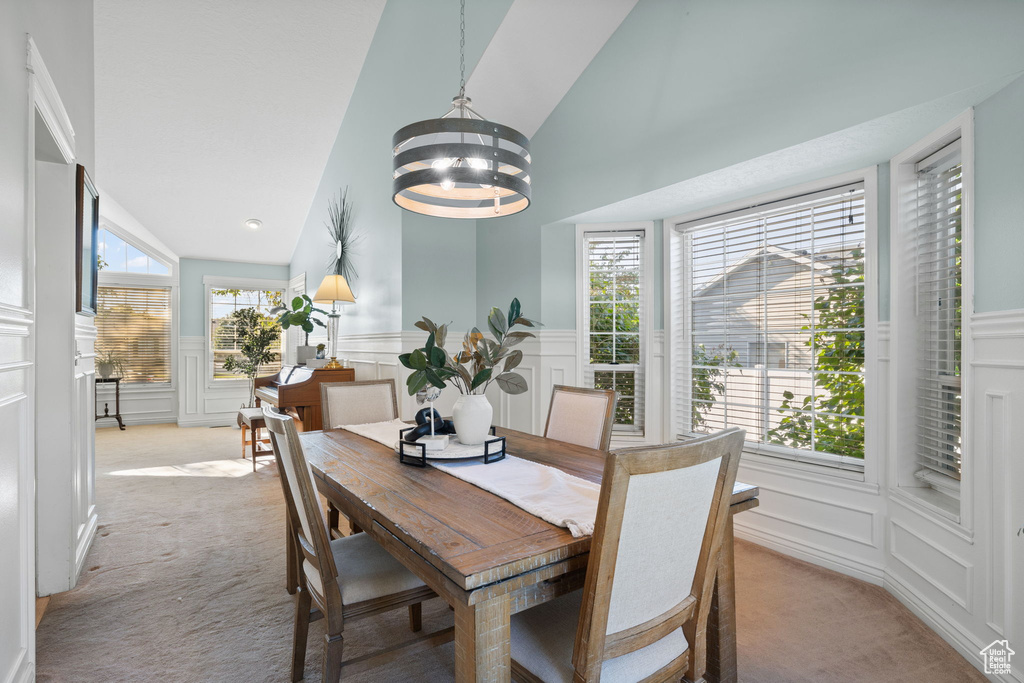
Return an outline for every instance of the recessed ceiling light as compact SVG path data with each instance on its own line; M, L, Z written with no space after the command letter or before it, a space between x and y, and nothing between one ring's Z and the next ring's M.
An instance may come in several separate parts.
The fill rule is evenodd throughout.
M245 221L245 226L249 228L254 230L258 229L262 226L262 222L260 220L252 218Z

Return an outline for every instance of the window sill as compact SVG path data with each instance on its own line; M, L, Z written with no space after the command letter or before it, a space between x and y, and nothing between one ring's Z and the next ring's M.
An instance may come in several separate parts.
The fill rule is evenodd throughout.
M759 469L790 470L796 473L804 473L808 478L842 480L860 488L863 486L869 493L877 493L879 489L877 485L866 482L864 471L846 469L823 463L818 463L795 459L784 455L745 448L742 454L740 466L752 464Z
M890 496L894 501L942 526L967 542L973 544L973 532L962 524L960 510L961 502L949 496L929 487L890 487Z

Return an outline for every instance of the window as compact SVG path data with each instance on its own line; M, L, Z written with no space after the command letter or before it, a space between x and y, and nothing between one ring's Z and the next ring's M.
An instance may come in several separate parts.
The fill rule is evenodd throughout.
M586 334L582 340L583 381L586 386L615 390L619 394L614 427L614 431L643 435L645 402L644 383L646 333L645 248L646 230L584 230L582 234L581 249L582 277L581 290L585 301L581 301L582 327Z
M170 275L170 270L167 264L157 259L119 237L105 228L101 228L98 232L97 237L98 266L100 271L161 275Z
M962 219L962 169L959 139L917 164L917 218L914 229L918 357L916 369L917 405L917 480L957 500L960 492L961 464Z
M866 240L864 183L856 183L676 225L673 235L673 336L678 367L675 372L676 425L680 435L712 432L732 426L747 430L748 448L756 452L859 471L863 469L865 434L865 290Z
M101 283L98 287L98 303L95 321L97 331L96 352L100 358L109 353L123 364L123 380L125 384L171 384L171 288L107 286Z
M255 309L269 325L276 319L269 314L271 309L282 304L284 287L248 288L208 285L210 342L212 361L212 379L235 379L241 377L240 373L224 370L224 363L227 357L241 355L241 340L236 333L232 316L238 311L250 308ZM282 346L280 339L275 347L275 360L263 366L259 374L271 374L280 370Z

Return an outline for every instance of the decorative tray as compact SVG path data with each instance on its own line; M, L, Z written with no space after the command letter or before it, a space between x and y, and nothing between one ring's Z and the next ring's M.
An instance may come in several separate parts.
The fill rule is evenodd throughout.
M495 432L493 425L490 430L492 437L477 445L463 445L453 433L449 438L449 445L442 450L428 450L425 443L406 440L406 433L412 431L416 427L400 430L400 438L396 446L402 464L425 467L428 460L458 460L478 458L483 458L483 463L488 464L502 460L506 454L505 448L506 438L494 436Z

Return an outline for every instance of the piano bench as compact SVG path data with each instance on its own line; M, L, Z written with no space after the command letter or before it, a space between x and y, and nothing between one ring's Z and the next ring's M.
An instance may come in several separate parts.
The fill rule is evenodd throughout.
M238 411L237 422L241 430L242 440L242 456L244 460L247 456L247 449L251 449L253 464L253 471L256 472L256 457L263 455L273 455L273 449L262 447L270 444L269 434L267 432L262 408L243 408ZM264 436L260 437L260 429L264 429Z

